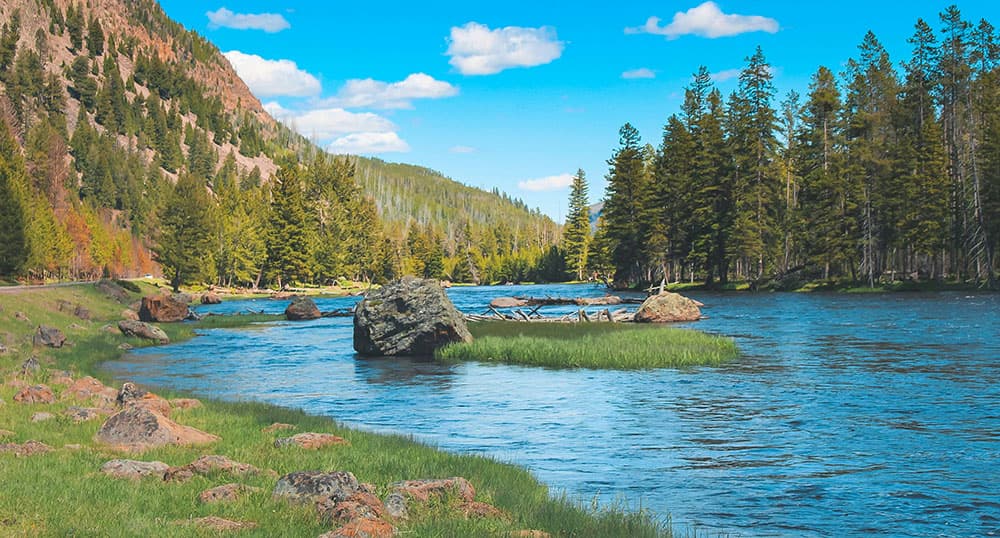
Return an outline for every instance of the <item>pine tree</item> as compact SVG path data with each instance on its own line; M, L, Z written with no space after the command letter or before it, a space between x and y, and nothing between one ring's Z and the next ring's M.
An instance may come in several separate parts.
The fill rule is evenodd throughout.
M212 204L203 181L189 174L182 173L161 212L160 219L160 234L156 249L157 261L163 266L165 274L170 278L171 285L176 292L180 285L205 279L205 273L211 269L212 240L214 235L214 223L212 219Z
M295 282L306 282L312 277L312 271L310 266L311 252L311 243L308 233L308 218L298 164L285 164L278 171L272 186L267 249L268 253L267 264L269 277L277 283L279 287Z
M631 124L627 123L620 129L620 146L608 161L610 169L606 178L608 183L605 196L604 216L606 229L606 235L609 242L611 262L614 267L614 282L616 287L623 288L633 287L641 282L643 274L641 214L643 210L642 202L645 186L645 171L639 133Z
M568 267L575 276L575 280L583 280L585 275L590 241L590 216L589 211L588 188L585 172L581 169L574 176L569 199L569 209L563 237L563 245Z
M20 273L27 258L26 229L24 200L25 180L24 164L21 159L18 146L10 131L7 122L0 120L0 275L10 276Z

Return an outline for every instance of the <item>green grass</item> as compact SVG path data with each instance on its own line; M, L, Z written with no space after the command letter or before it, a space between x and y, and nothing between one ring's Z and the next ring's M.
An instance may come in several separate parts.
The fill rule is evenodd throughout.
M557 368L585 368L626 370L723 364L739 355L734 342L730 339L689 329L640 324L480 322L469 325L474 337L474 342L453 344L437 350L436 358L446 361L475 360Z
M119 457L163 461L172 465L185 464L204 454L219 454L281 474L299 470L348 470L361 481L375 484L381 497L391 482L414 478L464 476L477 488L477 500L490 502L512 515L510 520L467 520L447 505L429 507L409 522L398 524L403 537L503 537L518 529L541 529L560 537L670 537L666 523L647 513L626 511L613 507L597 510L565 497L555 497L524 468L481 457L451 454L401 436L381 435L348 429L327 418L310 416L300 411L251 402L234 403L205 400L202 408L173 412L172 419L220 436L223 440L209 447L156 449L138 456L118 454L93 442L101 420L76 424L60 414L74 402L59 400L53 405L22 405L10 401L18 389L3 382L0 391L0 427L16 434L0 442L42 441L57 449L47 454L23 458L0 453L0 536L206 536L215 535L192 527L173 525L173 521L210 515L257 522L259 527L238 536L295 536L314 537L334 527L320 523L310 507L293 507L272 499L269 493L278 479L270 473L238 480L227 476L196 477L185 484L164 483L152 478L137 482L110 479L97 471L104 462ZM93 375L111 384L99 363L120 357L119 343L144 344L104 330L125 307L100 295L91 285L53 290L36 290L27 295L0 295L0 332L18 351L0 355L0 374L6 380L29 354L36 353L47 368L30 383L50 380L52 369L69 369L75 376ZM330 432L347 438L352 445L315 451L274 449L274 437L289 433L261 433L262 428L274 422L294 423L299 431ZM281 317L249 315L205 318L202 322L161 325L176 342L193 336L199 329L233 327ZM200 491L236 480L264 490L232 505L201 505L196 500ZM30 333L39 321L64 329L74 345L58 350L31 349ZM57 309L60 298L84 305L93 313L93 321L83 321ZM59 417L42 423L29 422L33 412L45 410ZM14 310L28 314L32 323L12 321ZM168 398L188 395L158 389L159 394ZM74 330L67 328L74 322L83 328ZM65 448L78 443L82 449Z

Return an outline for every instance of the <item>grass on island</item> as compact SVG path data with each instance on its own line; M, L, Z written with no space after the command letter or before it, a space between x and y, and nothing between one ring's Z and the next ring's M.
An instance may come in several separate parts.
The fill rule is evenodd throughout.
M587 323L535 323L487 321L469 324L475 341L450 345L438 350L436 357L440 360L451 361L472 360L560 368L583 368L627 370L708 365L718 365L738 357L738 351L734 342L730 339L690 329L639 324Z
M26 358L36 353L46 369L28 382L47 382L55 369L69 369L75 378L90 374L111 385L112 380L99 369L99 363L121 357L120 343L143 344L103 329L118 318L124 306L103 296L91 285L32 291L16 295L0 294L0 340L9 350L0 359L0 429L14 432L0 443L41 441L55 448L51 453L20 458L0 452L0 536L149 536L188 537L217 535L191 526L175 525L176 521L208 516L256 522L259 526L238 536L315 537L337 526L320 522L311 506L296 507L270 498L277 476L265 474L240 479L225 475L198 477L184 483L167 483L154 479L135 481L110 479L99 472L100 465L114 458L128 458L182 465L204 454L218 454L282 474L300 470L351 470L360 481L375 484L381 497L386 495L389 483L405 479L464 476L477 488L477 500L491 503L510 514L510 519L466 519L449 503L437 504L416 513L410 521L398 523L401 537L506 537L521 529L541 529L556 537L670 537L669 526L645 512L630 512L613 507L596 510L578 501L554 496L524 468L477 456L450 454L402 436L372 434L343 427L331 419L307 415L300 411L256 403L232 403L204 400L201 408L172 412L175 421L221 436L222 441L208 447L155 449L139 455L118 453L93 442L102 420L75 423L61 414L76 402L60 400L58 387L56 404L23 405L11 401L18 389L6 383ZM347 438L352 445L315 451L276 449L272 443L277 436L307 431L328 432ZM275 318L271 316L213 316L197 323L161 324L175 342L192 336L200 329L237 326ZM204 489L235 481L263 489L232 504L200 504L196 498ZM39 322L61 328L73 344L58 350L31 348L30 335ZM71 309L58 310L59 300L85 306L92 314L90 322L76 318ZM260 429L275 422L293 423L297 429L287 433L263 433ZM53 413L58 418L36 423L29 419L38 410ZM166 398L189 396L147 386ZM17 311L28 315L30 323L13 319Z

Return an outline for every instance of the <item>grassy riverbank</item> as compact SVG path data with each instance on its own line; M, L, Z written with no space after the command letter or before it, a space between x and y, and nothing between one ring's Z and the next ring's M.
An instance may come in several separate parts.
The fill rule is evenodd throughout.
M404 437L366 433L342 427L334 421L288 409L256 403L230 403L204 400L201 408L173 411L175 421L221 436L222 440L210 446L196 448L174 447L152 450L136 457L117 453L93 442L101 420L76 423L62 414L69 406L81 404L59 398L62 386L51 384L57 396L55 404L22 404L11 401L18 388L10 382L24 360L33 354L38 355L44 370L25 380L31 384L54 382L56 369L68 369L74 379L89 374L111 383L98 367L100 363L120 356L119 344L145 345L105 329L107 324L118 320L124 305L103 295L92 285L33 291L0 296L0 341L8 350L0 356L0 429L12 431L0 444L37 440L52 446L53 452L20 458L0 451L0 536L208 536L214 533L175 522L206 515L256 522L257 528L237 533L241 536L316 536L336 526L320 522L311 507L293 507L270 497L277 475L299 470L346 470L374 485L383 498L391 482L416 478L464 476L477 488L477 500L492 503L509 515L505 518L467 519L449 503L431 505L408 522L397 522L401 536L426 537L511 536L514 531L534 528L565 537L669 536L669 531L648 515L612 510L596 512L565 499L552 498L546 488L524 469L485 458L446 453ZM121 456L181 466L204 454L218 454L274 472L237 480L262 490L231 504L201 504L196 500L200 491L235 480L229 476L197 477L186 483L165 483L154 478L136 481L110 479L97 471L104 462ZM308 431L332 433L350 440L350 446L311 451L273 448L275 436ZM162 326L175 342L192 337L197 329L232 326L270 320L275 316L210 317L201 322ZM56 350L31 347L30 336L39 323L63 329L72 345ZM261 429L275 422L291 423L297 429L288 433L263 433ZM31 422L32 414L42 411L57 417L43 422ZM77 318L76 305L89 311L89 321ZM187 396L158 390L166 398ZM30 321L15 320L16 311L26 315Z
M806 281L789 280L785 282L768 281L755 286L749 281L731 282L723 286L717 285L709 287L700 282L692 283L683 282L671 284L666 287L669 291L680 293L695 291L730 292L789 292L870 293L921 292L972 291L996 291L985 287L983 283L933 280L923 281L899 281L878 283L873 287L864 282L848 280L828 280Z
M494 322L471 323L470 330L476 339L470 343L454 344L438 350L437 359L449 361L470 360L560 368L584 368L628 370L707 365L717 365L733 359L739 354L735 343L730 339L689 329L639 324L585 323L542 323Z

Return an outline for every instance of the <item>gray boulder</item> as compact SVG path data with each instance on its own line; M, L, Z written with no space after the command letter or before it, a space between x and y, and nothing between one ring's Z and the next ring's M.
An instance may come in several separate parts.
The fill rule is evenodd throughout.
M144 322L129 320L123 320L118 322L118 328L124 335L156 341L162 344L169 343L169 338L165 332L160 328Z
M371 293L357 305L354 320L354 349L363 355L382 356L431 356L435 349L451 342L467 342L472 340L463 315L456 309L439 283L435 280L406 277Z
M320 318L322 314L313 300L306 297L294 297L285 311L286 319L290 321L303 321L316 319Z
M329 499L335 502L344 501L360 491L360 485L353 473L342 471L331 472L313 471L300 471L287 474L281 477L276 484L272 496L277 499L282 499L297 503L311 503L318 500Z
M634 318L635 322L658 323L696 321L701 318L700 303L691 299L675 293L667 292L651 296L645 300L637 311Z
M66 338L64 334L58 329L53 327L43 325L39 325L33 338L33 344L37 346L46 346L56 348L60 348L64 345Z

